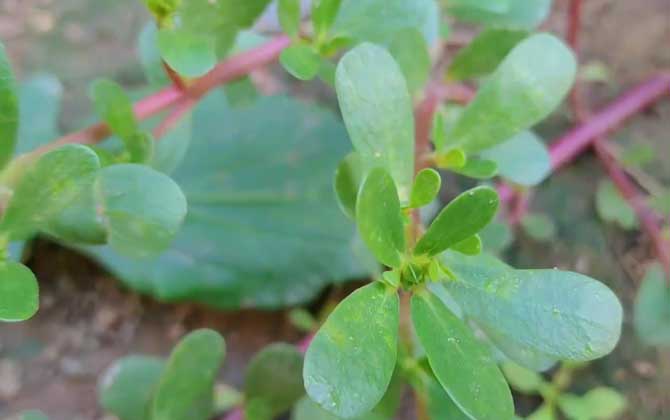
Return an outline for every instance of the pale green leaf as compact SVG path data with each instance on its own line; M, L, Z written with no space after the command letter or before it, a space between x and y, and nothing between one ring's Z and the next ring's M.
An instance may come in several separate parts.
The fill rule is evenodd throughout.
M412 104L404 78L398 65L384 48L365 43L348 52L341 60L338 66L336 76L336 87L340 106L351 140L365 167L369 169L380 166L386 169L393 177L398 186L401 200L407 200L414 173L414 120Z
M542 33L530 36L514 47L491 76L479 90L474 100L469 104L451 130L449 137L469 152L481 151L509 139L536 124L548 116L562 101L570 89L574 80L576 71L576 62L573 54L562 41L552 35Z
M390 52L400 67L405 78L410 93L414 94L423 89L428 79L432 65L427 43L424 37L418 29L407 29L397 32L394 36L389 47Z
M498 170L498 175L516 184L524 186L533 186L542 182L551 172L551 157L546 147L539 137L530 131L525 131L504 142L486 150L481 155L481 157L495 162Z
M416 245L415 254L421 254L436 255L477 233L481 230L495 217L498 207L499 201L497 193L491 187L477 187L463 193L455 198L442 210Z
M312 0L312 20L316 34L322 37L326 34L336 19L342 2L342 0Z
M616 296L605 285L582 274L553 269L541 270L515 270L493 257L483 254L475 258L445 253L444 263L455 273L457 281L444 283L448 289L464 310L495 343L497 335L521 347L530 349L542 355L562 360L585 361L596 359L610 353L620 338L622 318L622 308Z
M310 80L316 77L319 72L321 65L321 57L311 46L303 44L295 44L283 50L280 57L280 61L283 67L292 75L298 79L303 80Z
M162 86L171 82L165 70L158 46L158 28L155 22L149 21L143 28L139 35L137 43L137 48L138 58L142 66L146 78L149 84L153 86Z
M91 84L89 91L89 95L94 104L96 110L99 115L108 125L112 133L123 139L133 136L138 130L138 124L133 111L132 102L121 86L111 80L103 79L98 79Z
M383 168L376 168L369 173L364 181L357 198L356 207L356 219L360 236L379 261L388 266L398 268L401 264L401 256L405 250L404 223L397 191L393 179Z
M622 414L625 409L627 404L624 396L614 389L606 387L598 387L588 391L584 396L577 396L573 394L564 394L558 398L558 405L570 420L612 420L617 418Z
M432 202L438 195L441 185L441 178L439 173L433 169L427 168L419 172L416 176L411 193L409 207L416 208L426 206Z
M225 355L225 343L222 337L213 330L201 329L190 333L181 340L174 348L166 364L155 391L153 398L151 416L152 420L208 420L212 414L214 391L214 384Z
M396 361L399 319L399 299L396 291L379 282L375 282L354 292L337 306L314 338L306 354L303 376L308 395L326 410L341 417L349 418L361 415L371 410L381 400L390 384Z
M502 365L502 370L509 384L516 390L525 394L533 394L539 391L540 388L545 382L541 375L531 370L525 368L514 363L510 362Z
M482 241L479 235L475 234L452 246L453 250L466 255L478 255L482 250Z
M490 179L498 174L498 167L495 161L484 159L468 158L464 165L461 167L455 167L447 168L454 172L471 178L483 180Z
M273 417L288 410L304 393L303 378L302 380L303 357L296 347L288 344L279 343L268 346L255 355L250 362L245 376L244 391L245 397L252 400L256 399L261 400L266 404Z
M454 57L448 70L448 77L453 80L461 80L485 76L494 71L507 54L522 40L530 34L526 31L499 29L487 29L482 32L468 45L457 52Z
M186 198L178 185L171 179L165 175L145 166L133 164L121 164L107 167L99 172L95 185L95 194L101 208L100 213L108 233L109 244L120 253L136 257L146 257L160 253L170 246L186 215L187 209Z
M164 369L165 361L156 357L133 355L115 361L102 375L98 388L98 399L101 406L105 411L117 417L121 420L148 420L150 405L155 388Z
M26 320L30 318L37 312L39 304L39 293L37 281L31 270L25 266L19 263L8 261L0 262L0 321L7 322L14 322Z
M525 215L521 220L521 225L526 233L532 238L538 241L548 241L555 237L557 229L555 224L552 219L545 214L539 213L531 213Z
M19 106L20 110L18 134L18 140L16 146L16 154L22 154L33 150L54 140L59 135L58 121L63 88L61 83L55 76L48 74L40 74L32 77L20 85L19 96Z
M634 210L631 206L621 195L614 184L610 180L600 182L596 195L596 209L599 216L605 221L614 222L625 229L634 229L637 225L637 218Z
M550 405L544 403L534 412L529 416L527 420L555 420L557 419L554 408Z
M440 383L459 408L471 418L480 420L509 419L515 412L511 393L504 378L484 344L478 341L471 330L451 312L443 304L438 298L428 291L424 290L412 296L411 307L412 320L420 341L424 348L432 369Z
M198 77L203 75L215 67L217 60L214 42L207 36L183 30L173 30L163 29L158 32L157 41L161 55L167 64L178 73L186 77Z
M345 214L353 219L355 216L357 196L364 177L362 165L360 158L356 152L350 153L341 161L336 170L334 184L339 206Z
M634 310L634 323L637 334L643 342L650 345L665 346L670 346L670 290L661 264L655 264L649 267L640 287L635 301Z
M455 7L450 7L449 12L458 18L467 21L481 23L491 26L510 28L532 29L536 27L546 19L551 10L552 0L497 0L490 6L486 5L480 0L474 3L475 7L471 6L473 2L460 0L456 0L455 2L449 1L449 6L453 3Z
M299 34L301 18L301 0L279 0L278 5L278 15L280 24L284 32L291 37L295 37Z

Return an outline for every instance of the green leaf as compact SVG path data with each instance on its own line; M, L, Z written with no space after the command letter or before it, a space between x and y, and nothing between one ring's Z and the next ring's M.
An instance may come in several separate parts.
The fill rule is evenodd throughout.
M186 199L179 186L167 176L145 166L133 164L121 164L103 168L96 179L95 192L101 207L100 212L108 232L108 240L111 246L120 253L131 256L146 257L160 253L170 246L186 215L187 209Z
M432 65L427 43L421 32L417 29L405 29L396 33L393 38L389 47L389 51L398 64L405 78L410 93L414 94L423 89L429 77Z
M48 74L40 74L32 77L20 85L19 96L19 117L18 140L16 146L16 154L22 154L33 150L54 140L59 135L58 121L63 88L61 83L55 76Z
M448 77L453 80L461 80L485 76L494 71L512 49L530 34L526 31L501 29L487 29L482 32L468 45L457 52L454 57L448 70Z
M526 233L532 238L538 241L548 241L555 237L557 229L552 219L545 214L537 213L532 213L524 216L521 221L521 225Z
M272 308L299 304L315 298L328 283L340 283L353 278L367 278L369 271L353 258L355 227L338 208L333 190L333 174L338 163L350 150L343 125L330 113L314 105L283 97L261 97L253 106L233 109L227 103L223 92L217 90L202 100L194 112L191 144L181 164L171 175L188 197L189 210L185 221L170 249L156 258L139 260L121 257L109 247L87 248L129 287L168 301L183 300L195 301L221 308L255 307Z
M91 180L91 184L82 189L78 195L72 199L71 203L58 214L51 218L47 226L42 229L47 233L58 240L78 244L78 243L89 244L105 244L107 241L107 232L98 214L98 204L96 200L94 189L93 180Z
M225 343L222 337L214 330L202 329L190 333L181 340L173 350L168 360L155 391L152 406L152 419L169 420L181 420L185 419L202 420L208 420L212 413L215 380L225 356Z
M470 420L470 417L465 414L455 403L439 382L433 375L432 371L428 380L427 389L424 393L427 400L427 409L431 419L465 420Z
M447 168L452 171L471 178L483 180L489 179L497 175L498 169L497 163L491 160L468 158L463 167L455 167Z
M613 222L625 229L634 229L637 225L637 218L634 210L621 195L614 184L610 180L600 182L596 195L596 209L598 214L603 221Z
M441 186L441 178L438 172L431 168L427 168L420 171L417 175L414 182L411 193L409 207L413 208L417 208L425 206L431 203L436 198Z
M576 71L576 62L573 54L562 41L552 35L546 34L537 34L529 37L518 44L506 57L478 92L474 100L469 104L451 130L448 137L452 138L468 152L475 152L483 150L509 139L539 122L549 115L560 104L572 85Z
M449 1L450 8L449 12L456 17L465 21L481 23L491 26L498 27L528 29L532 29L536 27L546 19L551 9L552 0L506 0L502 1L498 0L492 4L493 7L488 6L482 7L483 1L477 1L474 8L469 4L464 4L463 0ZM469 1L464 3L473 3Z
M650 207L664 215L670 214L670 192L662 192L661 194L650 197L649 203Z
M503 376L485 346L476 339L473 333L465 324L446 308L440 300L426 289L412 295L411 308L412 320L420 341L424 348L432 369L440 383L459 408L470 417L477 420L511 418L515 412L511 393Z
M224 90L226 94L226 97L230 105L235 108L248 106L252 105L258 99L259 93L249 75L238 80L224 85Z
M336 87L340 106L353 146L360 156L366 169L382 166L390 173L398 186L401 200L407 201L414 173L414 120L411 100L406 84L399 66L385 49L368 43L364 43L347 53L341 60L337 68L336 79Z
M478 255L482 250L482 243L481 239L479 235L475 234L456 244L452 248L453 250L466 255Z
M94 104L96 111L99 115L109 126L113 134L118 136L123 139L133 136L138 130L138 124L134 114L131 100L126 94L122 87L113 81L105 79L99 79L91 84L89 94Z
M487 225L479 234L482 240L485 250L490 253L495 254L503 251L513 242L514 238L511 230L505 222L494 221Z
M0 224L0 229L8 233L12 239L26 239L40 229L47 226L49 222L71 203L93 180L95 174L99 168L99 161L97 155L89 148L79 145L66 145L45 154L25 171L18 183Z
M48 418L42 411L36 410L30 410L26 411L23 411L19 416L19 420L48 420Z
M660 264L655 264L649 267L640 287L635 301L634 310L634 321L635 329L637 334L643 342L649 345L664 346L670 346L670 289L667 284L664 271Z
M328 318L313 340L306 354L303 375L306 389L309 396L326 410L340 417L351 418L369 411L381 400L390 384L396 361L399 320L399 299L396 291L379 282L375 282L356 291L340 303Z
M614 389L606 387L598 387L588 391L585 395L580 397L573 394L564 394L558 398L558 404L569 419L578 420L601 419L614 419L621 415L625 409L627 404L624 396Z
M215 45L210 37L203 35L183 30L175 30L163 29L158 32L157 40L160 52L162 57L169 66L181 75L191 78L199 77L213 69L217 61L217 56L215 50Z
M342 0L342 4L333 28L334 33L348 35L360 41L368 41L383 44L389 41L398 31L409 28L420 29L427 41L431 42L437 38L439 27L439 11L435 0Z
M610 353L618 341L621 332L622 308L616 296L603 284L581 274L557 270L515 270L493 257L483 254L476 257L459 256L446 253L443 262L455 273L457 280L444 284L463 309L494 342L500 337L542 355L562 360L585 361L596 359Z
M151 21L145 24L138 38L137 47L138 57L148 83L153 86L163 86L171 82L163 66L163 62L158 47L158 28L155 22Z
M549 404L543 403L538 409L529 416L527 420L555 420L556 418L555 412L553 407Z
M525 394L535 394L545 382L541 375L531 370L525 368L514 363L506 363L502 365L502 370L509 384L516 390Z
M316 34L322 37L326 34L335 21L337 17L341 4L342 0L312 0L312 20Z
M316 77L319 72L321 65L321 58L317 52L313 50L311 46L303 44L294 44L281 52L280 61L283 67L292 75L298 79L303 80L311 80Z
M14 322L26 320L30 318L37 312L39 304L39 293L37 281L31 270L25 266L19 263L8 261L0 262L0 321L7 322Z
M149 356L131 355L118 360L111 365L104 373L98 386L98 399L101 406L105 411L117 417L121 420L147 420L154 391L165 366L164 359Z
M376 168L369 173L364 181L357 198L356 207L356 219L359 232L363 240L379 261L388 266L398 268L401 264L401 256L405 251L404 222L397 191L393 179L383 168Z
M15 147L19 126L19 104L17 94L17 88L15 78L4 45L0 42L0 116L0 139L2 140L0 144L0 167L4 167L14 154Z
M460 9L478 11L484 11L498 13L506 12L509 8L509 4L510 0L450 0L446 3L451 10Z
M364 177L360 156L357 153L353 152L347 155L340 163L337 168L335 174L335 182L334 182L338 203L345 214L355 220L356 203L359 190Z
M153 168L164 173L169 174L173 173L180 165L187 153L191 143L192 129L192 117L186 116L162 138L160 142L156 142L151 164Z
M481 156L496 163L499 175L516 184L524 186L534 186L542 182L551 172L551 157L546 147L539 137L530 131L524 131L508 140L484 151Z
M246 398L250 400L261 400L269 407L272 417L276 416L288 410L304 393L302 374L303 362L303 356L294 346L281 343L268 346L254 356L248 366L245 378L244 393Z
M278 15L280 24L284 32L291 37L295 37L299 34L301 18L301 7L300 0L279 0L278 5Z
M499 202L498 195L494 189L481 186L467 191L454 198L439 214L418 242L413 253L420 254L436 255L466 239L480 231L495 217Z

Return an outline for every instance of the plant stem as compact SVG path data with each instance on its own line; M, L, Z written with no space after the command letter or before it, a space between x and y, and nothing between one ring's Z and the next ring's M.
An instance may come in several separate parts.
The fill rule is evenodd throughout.
M656 254L664 269L669 286L670 284L670 248L662 233L662 225L658 223L659 218L647 205L644 197L617 161L606 145L606 139L603 132L596 136L593 144L596 154L604 166L608 175L622 196L633 209L640 223L641 228L651 239ZM644 102L631 100L637 99L644 94L659 96L670 91L670 75L660 76L658 81L653 80L645 85L645 89L638 90L639 95L630 94L618 103L638 111L644 106ZM579 48L582 4L581 0L570 0L569 6L568 37L569 43L577 55ZM577 120L581 122L592 122L596 119L591 114L588 104L584 98L582 84L578 78L572 91L573 107ZM659 89L658 91L651 88Z

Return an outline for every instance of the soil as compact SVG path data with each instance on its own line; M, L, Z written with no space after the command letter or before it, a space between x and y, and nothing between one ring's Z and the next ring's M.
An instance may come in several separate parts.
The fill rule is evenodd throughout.
M0 419L23 409L40 408L54 420L79 420L108 419L96 404L96 386L99 375L114 359L132 353L166 355L181 335L194 328L205 326L216 329L225 336L229 351L221 379L227 383L240 386L248 358L264 346L275 341L298 342L302 335L287 321L287 313L251 311L220 312L189 304L164 304L128 291L91 261L53 244L38 240L28 262L40 279L41 311L29 322L0 326ZM648 242L641 233L627 233L599 222L593 209L593 196L598 180L604 176L597 160L587 155L543 184L534 197L532 209L549 213L557 223L559 238L548 244L539 244L521 234L507 256L520 267L559 266L589 273L607 282L623 300L627 315L622 341L614 353L580 372L572 391L580 393L597 384L611 385L626 393L630 407L624 419L670 419L670 353L642 347L631 328L630 309L644 268L651 259ZM140 84L141 78L134 54L135 35L147 17L135 0L111 2L76 0L0 0L0 38L4 41L22 77L37 71L52 71L64 82L66 93L62 122L63 130L79 126L87 115L86 84L97 76L113 77L129 85ZM602 104L626 88L661 70L670 70L670 2L666 0L590 0L586 2L583 63L604 62L610 76L608 82L598 84L592 92L594 104ZM670 148L666 139L670 130L670 99L629 123L613 140L626 144L645 142L658 148L652 173L662 181L670 181ZM558 134L570 124L566 112L543 126L544 135ZM556 11L547 28L561 32L566 2L557 0ZM519 406L525 413L537 401L519 397ZM408 413L401 419L413 419Z

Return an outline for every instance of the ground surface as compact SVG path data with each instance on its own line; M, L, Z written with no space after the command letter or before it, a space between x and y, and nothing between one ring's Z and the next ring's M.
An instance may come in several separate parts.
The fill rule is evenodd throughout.
M197 306L160 304L121 289L116 281L87 260L52 244L38 243L29 262L41 281L42 309L33 320L21 324L0 326L0 418L21 409L41 408L55 420L88 420L105 418L96 405L95 386L99 374L117 357L133 352L165 354L182 333L202 325L216 328L225 336L230 350L222 376L227 383L240 384L248 357L268 343L279 340L297 342L301 334L291 327L284 312L215 312ZM1 0L0 5L0 38L5 42L22 77L41 70L54 73L64 82L66 94L62 124L64 129L76 127L89 116L85 92L86 83L98 76L113 77L131 86L140 83L141 77L134 55L135 35L147 17L135 1L37 0ZM533 202L533 208L551 214L558 226L558 239L543 245L521 235L508 254L510 261L521 267L557 266L586 272L608 283L621 298L629 314L636 287L649 258L648 243L639 233L628 234L597 221L593 205L594 190L603 173L596 159L586 156L542 185ZM670 69L670 2L666 0L587 0L584 40L585 62L596 60L605 64L611 73L611 82L599 85L592 96L598 104L660 69ZM625 419L670 419L670 354L643 348L634 335L628 315L621 343L613 354L581 372L573 389L577 393L599 383L617 387L627 394L631 407ZM622 144L645 143L655 146L657 159L650 168L659 179L670 183L670 99L636 119L613 138ZM542 127L548 138L562 131L570 122L564 113ZM559 32L564 1L558 0L557 13L547 27ZM534 401L523 399L520 406L528 409Z

